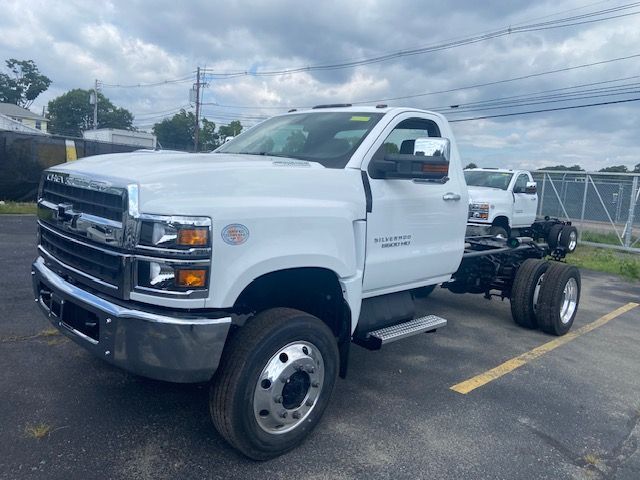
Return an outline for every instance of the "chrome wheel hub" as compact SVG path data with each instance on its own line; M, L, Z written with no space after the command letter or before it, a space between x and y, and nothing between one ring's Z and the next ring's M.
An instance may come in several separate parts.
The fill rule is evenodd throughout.
M577 246L577 236L576 232L572 231L569 236L569 240L568 249L571 252L575 250Z
M560 311L560 319L563 324L567 324L572 318L577 306L578 296L578 286L575 278L571 277L567 282L564 288Z
M320 352L313 343L299 341L287 345L277 351L267 363L258 378L254 393L253 406L255 418L259 426L268 433L277 434L289 432L305 421L315 406L321 393L324 379L324 362Z

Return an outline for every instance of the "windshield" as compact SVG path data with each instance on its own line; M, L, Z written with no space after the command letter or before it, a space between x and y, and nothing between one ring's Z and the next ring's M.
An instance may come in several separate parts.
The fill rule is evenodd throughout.
M505 172L479 171L474 171L470 170L464 172L466 182L468 186L474 186L494 188L503 190L507 190L512 178L513 174Z
M328 168L344 168L354 152L366 136L382 117L384 113L330 112L313 112L274 117L258 125L218 148L214 153L224 153L278 156L317 162Z

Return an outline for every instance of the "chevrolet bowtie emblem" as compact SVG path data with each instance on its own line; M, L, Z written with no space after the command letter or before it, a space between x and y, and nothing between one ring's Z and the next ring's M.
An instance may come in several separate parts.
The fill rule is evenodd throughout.
M65 222L69 221L73 222L80 215L73 212L73 205L69 203L62 203L57 205L57 217L59 221Z

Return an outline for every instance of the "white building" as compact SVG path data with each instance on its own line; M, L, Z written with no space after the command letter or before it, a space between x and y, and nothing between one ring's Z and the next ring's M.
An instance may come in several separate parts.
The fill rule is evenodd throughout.
M48 131L48 119L40 115L35 114L29 110L10 103L0 103L0 129L24 132L29 133L37 133L46 134Z
M89 130L83 131L83 139L92 140L125 145L138 146L142 148L155 149L157 142L157 137L150 133L117 129L102 128L104 129Z

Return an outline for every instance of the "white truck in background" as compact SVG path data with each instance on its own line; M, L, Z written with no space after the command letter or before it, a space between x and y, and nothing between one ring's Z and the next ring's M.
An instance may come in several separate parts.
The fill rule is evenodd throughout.
M523 170L514 170L487 168L465 169L464 174L469 194L469 212L468 225L488 228L489 234L502 236L506 238L510 235L513 229L526 228L530 227L536 219L538 200L537 187L530 172Z
M467 231L469 235L486 233L503 238L514 236L527 236L544 239L552 249L561 244L571 253L576 249L578 236L576 228L571 226L570 222L566 225L556 219L537 219L538 196L537 186L530 172L525 170L518 170L491 168L464 169L465 180L468 186L469 200L468 226Z
M420 314L415 301L440 285L453 292L510 298L513 321L525 327L561 336L570 330L580 301L580 276L577 269L559 261L568 253L566 246L535 242L537 238L465 237L468 217L468 195L461 161L449 123L441 114L410 108L359 107L332 105L276 116L240 134L210 154L139 152L96 156L45 170L38 195L38 257L31 267L35 300L54 326L78 344L112 364L136 374L165 381L210 383L210 412L215 427L226 440L250 458L264 460L281 454L297 446L319 421L328 404L337 376L345 377L351 344L375 350L395 340L445 327L447 321L435 315ZM572 226L552 220L553 227L568 232Z

